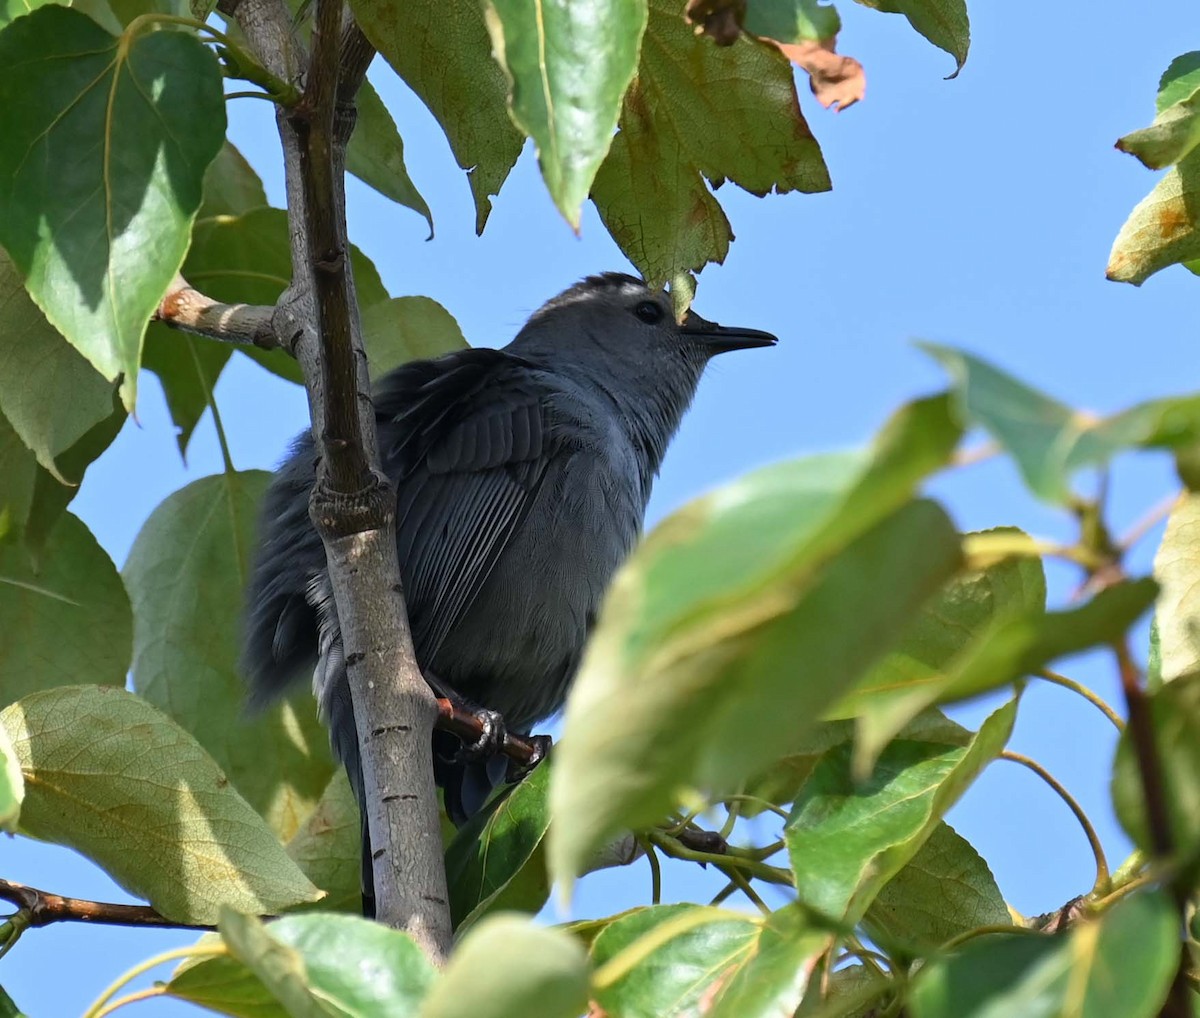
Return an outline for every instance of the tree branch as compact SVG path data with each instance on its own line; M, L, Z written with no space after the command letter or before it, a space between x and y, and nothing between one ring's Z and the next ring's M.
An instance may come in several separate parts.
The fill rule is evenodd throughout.
M274 308L243 304L227 304L216 301L193 288L182 275L177 274L155 314L155 319L178 330L237 345L251 345L269 350L280 346L273 325Z
M0 878L0 899L13 903L27 916L29 927L40 927L67 921L127 926L148 926L185 929L214 930L216 926L178 922L168 919L149 906L100 902L63 896Z

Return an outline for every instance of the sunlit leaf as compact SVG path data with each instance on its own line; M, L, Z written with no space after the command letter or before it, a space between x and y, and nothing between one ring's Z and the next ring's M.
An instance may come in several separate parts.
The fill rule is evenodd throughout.
M1016 714L1015 699L991 714L967 748L954 748L938 743L894 741L884 749L867 781L857 782L852 775L850 747L837 747L823 757L799 795L784 831L800 901L842 922L858 922L887 882L899 873L937 829L942 817L985 767L1002 751L1011 733Z
M1200 495L1184 494L1171 512L1163 539L1154 559L1154 575L1160 587L1156 611L1157 676L1160 681L1168 681L1200 670Z
M161 712L133 694L104 686L67 686L29 695L0 712L0 719L18 754L26 785L20 826L36 837L73 847L99 863L117 882L170 918L193 923L213 923L222 904L268 914L315 898L318 893L290 859L258 815L230 786L226 777L196 741Z
M410 360L432 358L457 350L466 348L467 344L455 319L442 305L428 297L415 296L394 298L374 304L363 312L364 343L368 353L372 378L377 379L390 370Z
M647 16L646 0L600 0L587 4L542 0L532 4L519 0L488 0L486 14L494 52L510 83L510 111L516 125L535 142L542 174L552 198L573 228L579 229L581 207L612 141L624 95L638 65L639 48Z
M586 953L576 940L563 931L537 925L525 917L503 914L488 917L475 925L459 943L441 977L434 982L421 1009L421 1018L526 1018L532 1014L542 1018L574 1018L588 1009L588 969Z
M0 831L11 833L16 830L22 800L24 796L24 782L19 760L6 730L0 725Z
M1159 891L1132 896L1096 918L1078 925L1066 936L993 936L974 939L949 958L935 960L918 974L909 1003L913 1018L995 1018L1018 1015L1022 1018L1153 1018L1158 1015L1179 960L1178 917L1166 896Z
M261 179L238 149L227 140L205 173L202 188L202 203L196 220L217 216L240 215L267 204L267 199Z
M238 667L240 619L256 536L258 507L270 475L255 471L227 473L201 479L172 494L152 513L136 539L123 572L135 615L133 677L135 689L190 731L225 770L233 784L266 819L282 840L290 839L321 798L334 770L326 733L318 721L312 696L304 689L259 716L247 716L246 687Z
M346 167L348 171L385 196L423 216L429 225L431 238L434 223L428 205L409 177L404 158L404 145L391 114L369 81L365 80L356 97L357 119L346 153Z
M311 881L327 894L317 905L323 911L343 911L358 915L362 910L361 874L362 844L359 810L344 770L338 767L315 808L287 844L287 852Z
M7 704L37 690L78 683L107 683L123 687L130 660L133 627L129 600L114 565L85 525L72 514L63 514L49 533L36 565L20 541L0 542L0 616L4 621L3 652L0 656L0 704Z
M146 32L119 41L85 15L70 9L49 5L13 22L0 35L0 196L0 239L49 321L110 381L122 375L125 405L133 407L144 329L184 257L192 218L200 204L203 173L224 140L225 116L219 67L212 53L192 34L173 31Z
M914 29L934 45L955 57L956 67L951 77L956 76L965 63L970 43L970 32L968 14L965 0L856 0L860 4L883 12L903 14Z
M234 352L234 347L229 344L206 340L170 328L158 321L148 327L143 355L143 367L154 372L161 383L169 412L177 430L177 440L181 456L185 457L191 438L200 419L209 406L209 398L222 371Z

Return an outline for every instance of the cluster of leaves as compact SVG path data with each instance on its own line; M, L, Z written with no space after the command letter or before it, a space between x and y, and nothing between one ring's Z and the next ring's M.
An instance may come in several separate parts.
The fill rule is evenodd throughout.
M1078 495L1072 476L1129 448L1175 449L1186 486L1200 435L1200 398L1153 401L1104 420L1079 413L957 350L930 349L952 375L952 390L902 408L867 450L788 462L757 472L683 509L652 534L617 579L569 704L564 741L553 759L450 839L445 859L459 944L448 970L437 975L406 936L341 913L358 909L358 816L306 696L247 723L236 661L237 612L265 474L228 469L171 495L148 519L121 574L67 504L84 471L119 431L143 365L160 376L184 451L231 349L147 325L176 270L217 299L271 305L290 279L286 213L268 207L260 181L225 138L220 66L273 88L235 32L184 24L188 10L92 0L0 18L0 476L0 612L7 633L0 668L0 826L77 848L170 920L219 926L159 990L231 1015L381 1014L476 1015L675 1014L848 1016L903 1006L918 1018L1009 1013L1155 1015L1179 964L1178 902L1200 851L1200 646L1196 641L1199 496L1178 502L1151 580L1125 578L1099 502ZM479 228L528 135L553 198L573 225L588 195L622 248L651 281L674 281L724 257L733 233L711 189L728 179L757 194L828 187L822 156L799 110L786 48L833 41L837 14L812 0L707 5L735 15L727 47L696 33L668 0L549 5L535 24L523 3L353 1L354 12L373 43L438 117L475 194ZM1098 845L1096 879L1069 934L1049 936L1010 910L981 855L944 822L946 812L1005 750L1025 683L1057 658L1090 647L1118 645L1158 596L1147 718L1160 761L1167 829L1147 809L1145 760L1127 735L1114 762L1113 803L1142 853L1112 875ZM1008 529L963 536L920 486L952 460L967 427L986 428L1038 496L1080 518L1079 543L1061 548ZM630 830L658 874L660 855L713 865L730 883L711 905L659 905L560 929L536 927L527 916L611 853ZM391 298L367 258L352 255L373 369L463 345L453 318L426 298ZM372 186L429 217L405 170L399 133L375 92L366 92L348 166ZM1182 57L1164 79L1159 123L1125 144L1184 175L1194 136L1188 87L1197 62ZM899 14L962 63L969 39L962 0L862 1ZM1042 554L1078 562L1094 596L1064 612L1047 610ZM1011 694L975 733L951 723L938 708L996 689ZM295 380L297 368L278 353L249 352L267 368ZM710 810L725 818L722 836L705 841L696 822ZM779 821L771 836L749 840L748 815ZM754 885L781 887L788 904L770 910ZM762 907L758 916L721 905L737 893ZM1195 256L1181 244L1147 270ZM16 918L0 926L7 947L24 928ZM295 912L266 927L254 916Z

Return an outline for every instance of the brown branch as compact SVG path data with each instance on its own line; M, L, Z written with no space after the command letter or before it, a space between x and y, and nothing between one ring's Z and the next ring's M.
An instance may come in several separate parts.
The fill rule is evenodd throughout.
M484 734L484 724L476 714L446 698L436 698L438 713L436 727L457 736L465 743L476 743ZM524 737L506 732L503 744L499 749L499 753L515 763L528 766L543 755L535 743Z
M280 346L272 322L275 308L271 307L242 304L226 304L217 301L194 289L182 275L177 274L155 314L155 319L175 329L236 345L251 345L269 350Z
M0 878L0 899L16 904L26 916L30 927L40 927L59 922L79 922L111 925L210 930L216 930L215 926L179 922L168 919L149 906L101 902L64 896Z

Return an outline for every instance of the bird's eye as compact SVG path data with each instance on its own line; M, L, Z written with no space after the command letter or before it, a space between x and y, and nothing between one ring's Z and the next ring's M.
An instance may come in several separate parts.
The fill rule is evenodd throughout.
M642 301L635 306L633 310L635 315L643 322L651 325L659 323L664 318L664 311L661 305L653 301Z

